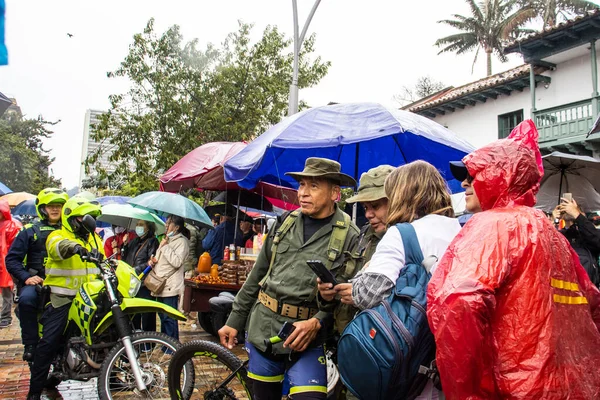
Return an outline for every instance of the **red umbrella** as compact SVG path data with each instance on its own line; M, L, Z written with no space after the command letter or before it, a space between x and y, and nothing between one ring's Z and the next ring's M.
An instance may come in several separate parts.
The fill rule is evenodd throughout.
M234 182L225 182L223 166L226 161L241 151L248 144L243 142L213 142L200 146L186 155L160 177L160 190L177 193L182 189L199 188L197 189L220 191L242 189ZM298 207L297 194L295 189L260 182L252 191L265 197L275 206L286 209L294 209Z

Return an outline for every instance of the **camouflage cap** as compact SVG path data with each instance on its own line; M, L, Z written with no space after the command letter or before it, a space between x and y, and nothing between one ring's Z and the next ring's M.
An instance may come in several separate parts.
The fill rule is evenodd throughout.
M384 188L384 184L387 176L395 170L395 168L389 165L382 165L371 169L361 175L358 192L356 195L351 197L346 200L347 203L366 202L375 201L380 199L387 198Z

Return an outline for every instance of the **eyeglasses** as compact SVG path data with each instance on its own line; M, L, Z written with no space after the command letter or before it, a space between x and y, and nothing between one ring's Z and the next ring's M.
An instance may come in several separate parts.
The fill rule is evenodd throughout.
M466 175L468 176L464 179L468 182L467 183L471 184L473 182L474 178L475 177L473 177L469 174Z

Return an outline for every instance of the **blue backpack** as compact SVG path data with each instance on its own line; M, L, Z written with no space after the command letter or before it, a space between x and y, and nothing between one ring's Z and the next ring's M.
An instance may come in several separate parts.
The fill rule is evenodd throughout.
M419 395L434 371L435 347L434 337L429 328L426 313L427 306L426 291L431 275L429 271L433 264L430 258L424 263L424 258L413 226L407 223L395 225L401 235L405 252L405 267L401 270L394 289L388 298L374 308L361 311L348 325L342 334L338 344L338 366L343 382L350 391L360 399L378 400L399 399L413 399Z

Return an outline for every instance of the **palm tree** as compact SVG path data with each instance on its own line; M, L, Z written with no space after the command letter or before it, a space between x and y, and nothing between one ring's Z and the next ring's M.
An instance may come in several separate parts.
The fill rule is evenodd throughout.
M485 0L478 3L474 0L466 0L471 10L472 16L466 16L454 14L452 20L437 21L451 26L463 32L438 39L434 44L439 47L443 47L439 53L450 52L462 54L476 49L473 68L480 50L485 51L487 59L487 76L492 75L492 54L496 55L502 63L508 61L503 52L503 46L510 39L515 39L520 35L530 30L519 28L528 21L537 16L536 11L529 7L517 9L517 0Z
M525 7L534 9L539 17L542 19L544 28L554 27L558 21L558 17L561 16L565 19L569 19L575 16L582 15L591 10L598 8L598 5L590 1L582 0L520 0L518 5Z

